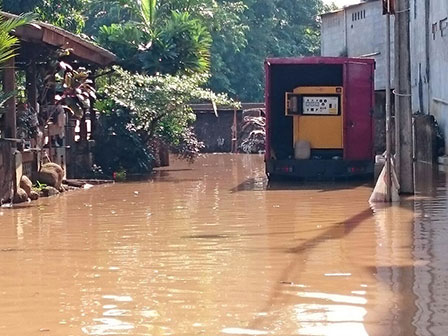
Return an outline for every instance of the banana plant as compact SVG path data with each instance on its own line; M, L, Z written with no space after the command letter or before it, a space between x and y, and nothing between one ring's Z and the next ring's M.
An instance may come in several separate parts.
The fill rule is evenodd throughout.
M142 20L147 27L149 31L153 29L155 23L156 17L157 4L157 0L138 0L140 4L140 12Z
M35 15L31 14L25 14L20 16L12 18L7 19L0 17L0 67L7 61L13 57L17 54L17 45L19 40L16 36L12 35L15 29L19 27L32 21Z
M17 54L17 50L18 38L12 34L16 28L28 23L33 20L34 16L31 14L26 14L24 15L8 19L3 18L0 14L0 69L3 68L4 63L12 58ZM0 108L16 93L13 92L6 92L0 91ZM3 112L0 109L0 114Z

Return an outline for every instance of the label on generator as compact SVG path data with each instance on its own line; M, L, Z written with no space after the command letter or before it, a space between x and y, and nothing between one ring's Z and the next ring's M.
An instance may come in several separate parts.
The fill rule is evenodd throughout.
M339 115L339 97L331 96L303 96L303 110L302 115Z

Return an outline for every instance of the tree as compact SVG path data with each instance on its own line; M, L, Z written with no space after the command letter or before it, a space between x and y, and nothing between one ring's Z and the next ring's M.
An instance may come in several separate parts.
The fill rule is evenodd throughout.
M208 101L212 101L217 105L239 106L225 95L215 93L202 87L208 81L208 76L203 74L184 75L180 76L164 75L149 76L131 73L116 67L111 86L107 84L100 93L103 98L98 101L96 105L101 114L99 135L97 134L98 143L96 147L98 162L106 173L121 167L127 170L138 168L143 173L148 166L147 149L155 138L170 146L172 150L184 158L191 159L197 155L201 146L192 132L190 127L196 116L189 107L190 103ZM134 166L128 161L134 160L139 163ZM122 149L127 153L119 153ZM129 156L129 151L135 155ZM110 138L108 142L103 141Z
M0 17L0 71L4 63L16 55L17 50L18 38L11 34L16 28L29 22L33 19L33 15L24 15L17 18L7 19ZM6 92L0 91L0 108L14 93L12 92Z
M244 4L248 7L242 15L243 20L249 27L245 35L247 42L245 47L235 50L224 48L216 50L213 57L220 61L219 69L225 69L224 72L214 73L210 84L212 89L228 92L234 97L244 101L263 101L264 79L263 61L268 57L282 57L315 55L319 53L320 22L317 16L326 9L321 0L298 1L294 0L245 0ZM220 56L215 56L216 52Z
M3 9L9 12L17 14L28 12L33 12L37 15L39 20L52 24L76 33L80 33L84 27L85 19L82 13L85 8L89 4L90 0L3 0Z
M168 10L166 4L159 3L154 0L140 1L140 6L128 5L125 15L131 19L125 23L120 21L99 27L98 40L103 46L115 52L121 60L121 65L129 70L151 74L161 73L178 74L200 72L207 72L210 64L210 46L212 41L209 33L200 20L191 16L188 11Z

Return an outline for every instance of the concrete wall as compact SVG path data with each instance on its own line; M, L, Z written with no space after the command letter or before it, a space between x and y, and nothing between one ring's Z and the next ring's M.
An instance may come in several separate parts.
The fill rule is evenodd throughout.
M429 84L430 70L429 66L430 36L429 11L429 7L426 0L420 1L411 0L410 25L410 46L412 51L411 54L411 77L412 99L412 109L414 113L421 113L428 114L430 109L429 98Z
M337 12L322 15L321 42L321 56L341 56L356 57L367 56L375 59L376 63L375 84L375 90L384 90L385 86L386 70L385 66L386 62L385 55L386 25L385 16L382 15L382 5L381 1L375 0L372 0L355 5L348 6ZM393 45L394 41L393 28L391 34L391 58L393 61L394 53ZM394 24L394 20L392 17L391 24L392 29ZM391 68L392 77L394 72Z
M335 57L342 56L346 56L347 52L346 48L345 39L346 34L345 13L344 11L337 11L339 12L330 13L322 16L321 37L321 56L330 56Z
M411 41L411 60L412 108L414 113L430 114L434 116L439 125L441 130L445 137L445 147L448 148L448 54L448 1L444 0L410 0L411 8L411 19L410 23Z
M441 128L445 138L445 148L448 148L448 4L447 0L431 0L430 21L431 26L430 33L430 49L429 53L430 59L430 86L429 93L430 99L429 103L430 109L430 113L434 115ZM433 35L431 27L438 28Z
M234 110L222 110L218 112L218 117L211 111L196 111L196 120L193 127L199 141L203 142L205 147L202 151L206 153L215 153L232 152L232 128L234 121ZM241 125L242 115L242 111L237 111L237 125Z

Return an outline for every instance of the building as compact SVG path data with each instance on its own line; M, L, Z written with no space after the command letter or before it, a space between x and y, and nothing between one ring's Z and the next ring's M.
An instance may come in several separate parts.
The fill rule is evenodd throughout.
M412 97L412 109L414 113L432 114L438 122L442 131L445 135L445 139L448 139L448 87L447 83L448 73L448 2L444 0L423 1L411 0L410 25L411 55L411 75ZM448 148L446 140L445 148Z
M448 75L448 2L444 0L409 0L410 6L410 40L412 103L412 110L413 114L431 115L435 118L445 139L445 148L448 149L448 86L446 82ZM376 112L377 116L383 115L385 80L386 76L385 61L385 17L382 13L382 0L367 0L339 10L322 15L322 34L321 51L322 56L336 56L345 55L351 57L373 57L376 61L375 87L377 92ZM392 64L391 75L394 79L394 18L392 15L391 26L391 60ZM392 79L391 88L395 87ZM378 137L383 137L381 133Z
M386 76L386 23L385 18L382 13L382 2L379 0L369 0L345 7L322 15L321 42L321 56L333 56L362 57L373 58L376 64L375 77L375 106L374 117L375 133L374 150L377 155L385 151L385 98ZM394 54L394 35L392 29L391 36L391 58ZM394 72L392 66L391 73L391 84L393 88L393 80ZM393 29L394 22L393 17L390 24Z
M385 18L382 14L382 2L378 0L370 0L361 3L345 7L339 10L323 14L322 19L321 42L321 56L330 56L365 57L376 59L376 66L375 89L378 91L385 90L386 82L386 61L385 57L386 51L386 33ZM392 31L391 36L391 52L393 58L393 50L394 39ZM393 27L393 18L390 25ZM393 68L392 70L392 79L393 77Z

